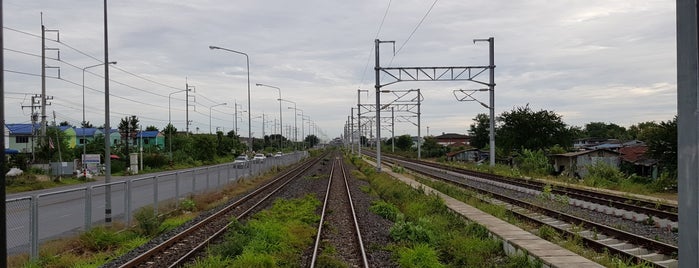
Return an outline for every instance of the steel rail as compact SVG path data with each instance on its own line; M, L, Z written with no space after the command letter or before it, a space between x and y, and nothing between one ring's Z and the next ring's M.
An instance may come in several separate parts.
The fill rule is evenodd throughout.
M667 256L676 256L678 249L676 246L671 245L604 225L543 207L524 201L515 199L505 195L470 185L468 185L461 181L453 179L443 172L418 166L423 163L412 163L403 159L404 167L413 171L424 175L453 183L461 187L471 189L481 194L487 195L504 202L518 206L531 211L536 211L546 216L594 230L614 238L621 239L637 246L641 246L647 249L654 250ZM601 243L593 239L581 236L586 245L600 252L608 251L614 254L630 259L637 263L647 263L651 264L655 267L665 267L648 260L640 257L631 253ZM519 218L531 221L539 225L545 225L550 226L560 232L564 231L566 236L573 236L577 234L571 232L551 225L522 213L513 210L509 210ZM384 162L392 162L390 157L385 157Z
M602 205L605 205L638 213L678 222L677 206L670 205L652 201L611 194L602 192L559 185L553 185L551 192L558 195L565 195L569 197ZM531 180L527 180L474 171L421 160L415 160L398 156L390 156L393 158L404 161L409 161L466 175L479 177L500 182L517 185L517 186L540 190L547 185L547 183Z
M140 255L121 265L118 267L136 267L144 263L153 257L163 253L167 249L183 240L185 238L213 222L226 215L240 205L264 192L276 184L287 179L282 185L273 190L275 192L282 188L291 181L300 175L318 162L323 156L309 159L289 170L277 176L276 178L243 197L202 220L192 226L150 249ZM219 236L225 232L229 226L227 223L223 228L220 229L200 243L181 257L174 263L167 266L174 267L180 265L195 253L210 243L214 238ZM256 203L253 207L258 206L262 201ZM273 194L268 194L265 199L269 198ZM248 213L252 209L248 209L244 213Z

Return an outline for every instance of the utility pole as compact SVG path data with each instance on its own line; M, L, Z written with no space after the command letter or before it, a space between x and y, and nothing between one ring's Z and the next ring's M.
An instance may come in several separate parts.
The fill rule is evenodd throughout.
M54 50L58 51L58 48L47 48L45 43L46 37L46 32L56 32L56 40L54 41L59 41L59 34L58 30L47 30L43 23L43 12L41 15L41 34L42 32L41 41L41 56L42 60L41 62L42 66L41 71L41 85L42 89L41 96L41 119L40 134L42 138L41 140L41 144L45 144L46 134L46 128L47 124L46 115L47 98L46 91L46 68L57 68L59 67L47 66L46 63L46 50ZM60 60L60 52L57 53L57 59ZM60 77L60 68L58 71L58 77Z
M186 86L185 90L186 94L186 133L187 137L189 134L189 126L191 123L189 119L189 92L191 91L195 92L195 87L189 85L186 77ZM196 105L195 108L196 110Z
M679 238L678 246L679 252L678 257L680 268L699 267L699 214L699 182L697 178L699 174L699 153L698 149L699 133L699 117L696 112L699 108L699 52L699 8L697 0L676 0L677 63L677 91L678 113L677 119L678 179L679 218L678 222Z

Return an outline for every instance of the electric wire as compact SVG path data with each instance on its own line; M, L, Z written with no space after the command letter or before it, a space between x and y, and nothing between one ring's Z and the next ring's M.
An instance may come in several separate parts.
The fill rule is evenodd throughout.
M374 51L373 45L370 50L368 57L367 55L367 60L364 69L360 83L360 87L363 85L371 58L371 55L373 55ZM381 31L382 27L383 26L390 8L392 0L389 0L389 2L387 6L380 24L375 35L375 39L377 39Z
M430 7L415 27L408 37L394 54L389 64L389 66L390 66L395 58L405 46L411 39L415 33L425 20L432 10L438 1L439 0L434 0L434 1Z

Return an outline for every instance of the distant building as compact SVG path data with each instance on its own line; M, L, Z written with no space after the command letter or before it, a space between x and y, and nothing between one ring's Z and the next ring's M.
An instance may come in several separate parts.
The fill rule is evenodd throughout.
M463 150L452 152L446 154L447 160L452 161L478 162L487 159L488 155L488 152L483 152L477 149L470 149L466 150Z
M436 136L434 137L437 143L444 146L451 147L466 146L470 146L470 142L471 136L455 133L442 133L442 135Z
M658 174L658 160L647 157L647 152L648 148L644 145L638 145L636 146L629 146L618 149L621 154L622 163L632 166L634 173L638 175L643 176L654 178L657 178Z
M620 153L618 152L606 149L595 149L597 150L592 150L576 152L572 152L561 154L555 154L550 156L554 164L554 171L557 173L567 173L570 177L585 178L588 174L587 166L594 164L598 162L602 162L614 167L618 168L620 163Z

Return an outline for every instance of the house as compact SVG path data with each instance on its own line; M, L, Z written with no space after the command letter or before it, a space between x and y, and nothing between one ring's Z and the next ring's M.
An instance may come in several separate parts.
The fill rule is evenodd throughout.
M451 152L446 154L447 160L452 161L459 161L476 162L484 160L488 157L488 152L482 152L477 149L469 149L467 150L462 150Z
M165 139L163 133L156 131L141 131L136 134L135 138L136 142L136 146L140 146L142 142L143 148L165 148Z
M75 128L76 136L76 145L77 145L81 147L90 142L94 141L96 137L97 134L100 133L97 128Z
M442 135L436 136L434 137L437 143L441 145L451 147L466 146L470 145L470 136L461 134L453 133L444 133L443 131Z
M639 145L635 146L629 146L618 149L620 150L622 163L626 164L631 165L635 174L648 177L657 178L658 174L658 160L650 158L646 155L648 148L644 145Z
M63 143L68 145L68 148L75 148L76 146L77 139L76 132L75 128L71 126L58 126L59 130L64 133L66 140L62 141Z
M39 128L39 124L5 124L5 134L8 139L6 141L6 146L7 148L16 150L22 153L30 153L35 152L33 148L37 148L39 145L39 138L32 134L38 132Z
M618 168L620 163L620 154L621 153L606 149L595 149L597 150L592 150L576 152L572 152L561 154L555 154L550 156L554 164L554 171L557 173L566 173L572 177L583 178L588 175L587 166L591 165L598 162L603 162Z

